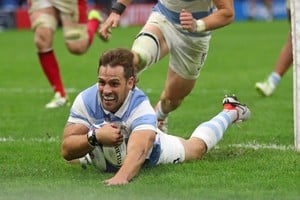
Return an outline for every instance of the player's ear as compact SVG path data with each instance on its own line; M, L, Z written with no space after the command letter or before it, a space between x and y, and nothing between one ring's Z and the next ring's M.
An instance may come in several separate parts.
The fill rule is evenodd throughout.
M136 78L133 76L131 76L128 80L127 82L128 86L132 89L134 89L136 82Z

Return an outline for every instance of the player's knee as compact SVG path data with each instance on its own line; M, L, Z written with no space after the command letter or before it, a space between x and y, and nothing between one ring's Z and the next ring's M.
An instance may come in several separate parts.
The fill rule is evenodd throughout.
M86 43L84 42L80 42L81 41L77 42L67 42L66 45L70 53L77 55L79 55L83 54L87 51L88 47Z
M47 50L52 47L53 33L51 29L44 27L38 27L35 31L34 41L35 45L37 48L39 52L43 52L43 51Z
M69 51L75 54L81 54L85 52L87 50L88 46L88 35L86 26L82 26L78 25L79 26L69 27L65 27L64 30L64 37L65 41L67 44Z
M205 154L207 150L206 145L203 140L202 140L198 138L193 137L186 141L185 147L186 155L186 160L198 160L202 159L203 155Z
M159 60L160 54L160 45L159 40L154 34L147 32L140 32L136 37L131 50L137 53L139 58L138 67L138 71L142 70L146 67L151 65L151 64L155 63Z

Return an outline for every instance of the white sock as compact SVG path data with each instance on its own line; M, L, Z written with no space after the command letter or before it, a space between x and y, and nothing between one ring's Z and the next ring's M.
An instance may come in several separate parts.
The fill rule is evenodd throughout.
M237 111L235 110L224 110L210 120L206 122L200 124L194 131L191 136L192 137L196 137L201 139L205 142L207 146L207 150L209 150L215 146L223 137L223 135L228 127L237 117Z
M272 83L276 86L280 83L281 77L278 73L274 72L272 72L268 78L268 81Z
M157 104L156 111L156 115L158 119L163 119L167 118L168 114L163 113L161 106L161 102L160 100Z

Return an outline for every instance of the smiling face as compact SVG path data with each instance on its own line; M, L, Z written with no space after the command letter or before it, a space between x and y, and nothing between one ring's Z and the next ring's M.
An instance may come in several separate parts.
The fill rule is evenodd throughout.
M120 65L112 67L108 65L106 66L101 66L99 67L98 78L98 88L100 95L102 105L104 109L113 113L117 112L124 102L129 92L129 91L133 89L135 83L134 81L134 77L130 77L127 81L124 75L124 68Z

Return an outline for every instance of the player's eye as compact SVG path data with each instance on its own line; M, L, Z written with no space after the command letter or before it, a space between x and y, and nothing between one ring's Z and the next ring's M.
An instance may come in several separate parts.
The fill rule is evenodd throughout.
M100 86L104 86L105 85L105 81L104 81L100 79L99 78L98 82Z
M117 87L121 84L119 82L113 81L115 82L111 82L110 85L112 87Z

